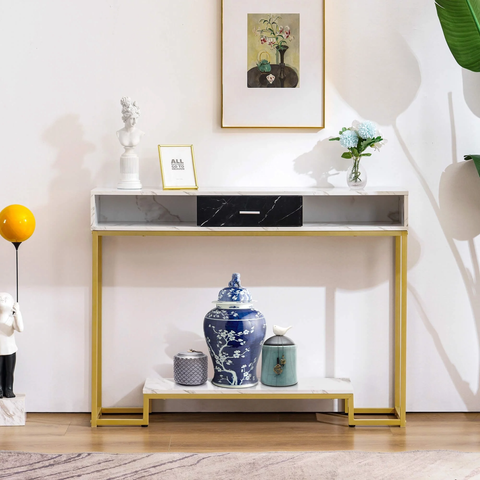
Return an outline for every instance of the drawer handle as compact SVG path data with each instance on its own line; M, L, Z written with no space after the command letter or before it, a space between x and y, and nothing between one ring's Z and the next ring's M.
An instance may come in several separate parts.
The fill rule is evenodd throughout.
M239 211L239 214L252 214L259 215L260 213L260 211Z

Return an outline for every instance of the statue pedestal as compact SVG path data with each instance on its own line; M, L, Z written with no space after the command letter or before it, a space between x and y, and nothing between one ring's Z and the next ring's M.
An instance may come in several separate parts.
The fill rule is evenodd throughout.
M0 399L0 426L18 426L25 425L26 416L25 405L25 394L17 394L15 398L4 398Z
M139 159L134 151L133 147L125 147L125 151L120 158L120 182L117 186L118 189L129 190L138 190L142 189L142 185L139 179Z

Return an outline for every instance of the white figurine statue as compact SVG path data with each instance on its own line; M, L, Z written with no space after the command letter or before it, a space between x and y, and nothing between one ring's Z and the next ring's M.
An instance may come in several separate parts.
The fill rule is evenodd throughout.
M7 293L0 293L0 386L0 398L11 398L15 397L13 390L14 372L16 360L16 351L18 350L14 336L14 331L22 332L24 328L22 316L20 310L19 304L15 302L12 296Z
M125 149L120 159L120 168L121 180L117 187L119 189L141 189L142 185L139 179L139 159L134 149L139 143L144 133L135 126L140 114L140 109L137 104L128 97L122 97L120 102L122 106L122 119L125 124L124 128L116 132L118 138L120 143Z
M292 326L287 327L283 327L276 325L273 326L273 331L275 335L281 336L285 335L288 331L288 330L292 328Z

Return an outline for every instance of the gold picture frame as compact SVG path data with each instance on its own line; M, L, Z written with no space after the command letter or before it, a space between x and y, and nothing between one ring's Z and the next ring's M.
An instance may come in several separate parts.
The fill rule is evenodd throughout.
M198 189L196 170L195 165L193 145L158 145L159 158L163 189L166 190L177 190Z
M222 0L221 107L221 128L280 128L325 129L325 0L310 0L300 3L296 0ZM273 38L280 32L269 33L271 26L275 30L295 21L297 27L288 27L288 38L283 29L284 41L281 37ZM275 25L265 25L262 21L270 16L279 18ZM267 60L269 71L260 70L261 60ZM289 83L284 74L296 76L296 81ZM252 28L255 20L259 23L258 28ZM258 42L251 53L256 35ZM289 46L278 45L278 41ZM267 80L271 73L273 80ZM290 56L293 61L286 60Z

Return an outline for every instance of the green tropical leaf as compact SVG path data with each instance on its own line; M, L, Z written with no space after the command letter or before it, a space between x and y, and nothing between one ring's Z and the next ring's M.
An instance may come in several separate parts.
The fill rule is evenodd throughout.
M359 156L362 157L368 156L366 157L368 157L372 155L371 153L363 153Z
M367 139L360 142L359 148L359 152L362 152L367 148L375 143L376 143L375 139L369 138L371 139Z
M351 159L352 157L352 153L348 152L344 152L341 156L343 158L347 159Z
M480 175L480 155L476 155L472 154L473 155L465 155L464 158L466 160L473 160L475 166L479 175Z
M436 0L436 7L438 16L448 45L455 59L462 67L475 72L480 72L480 0Z

